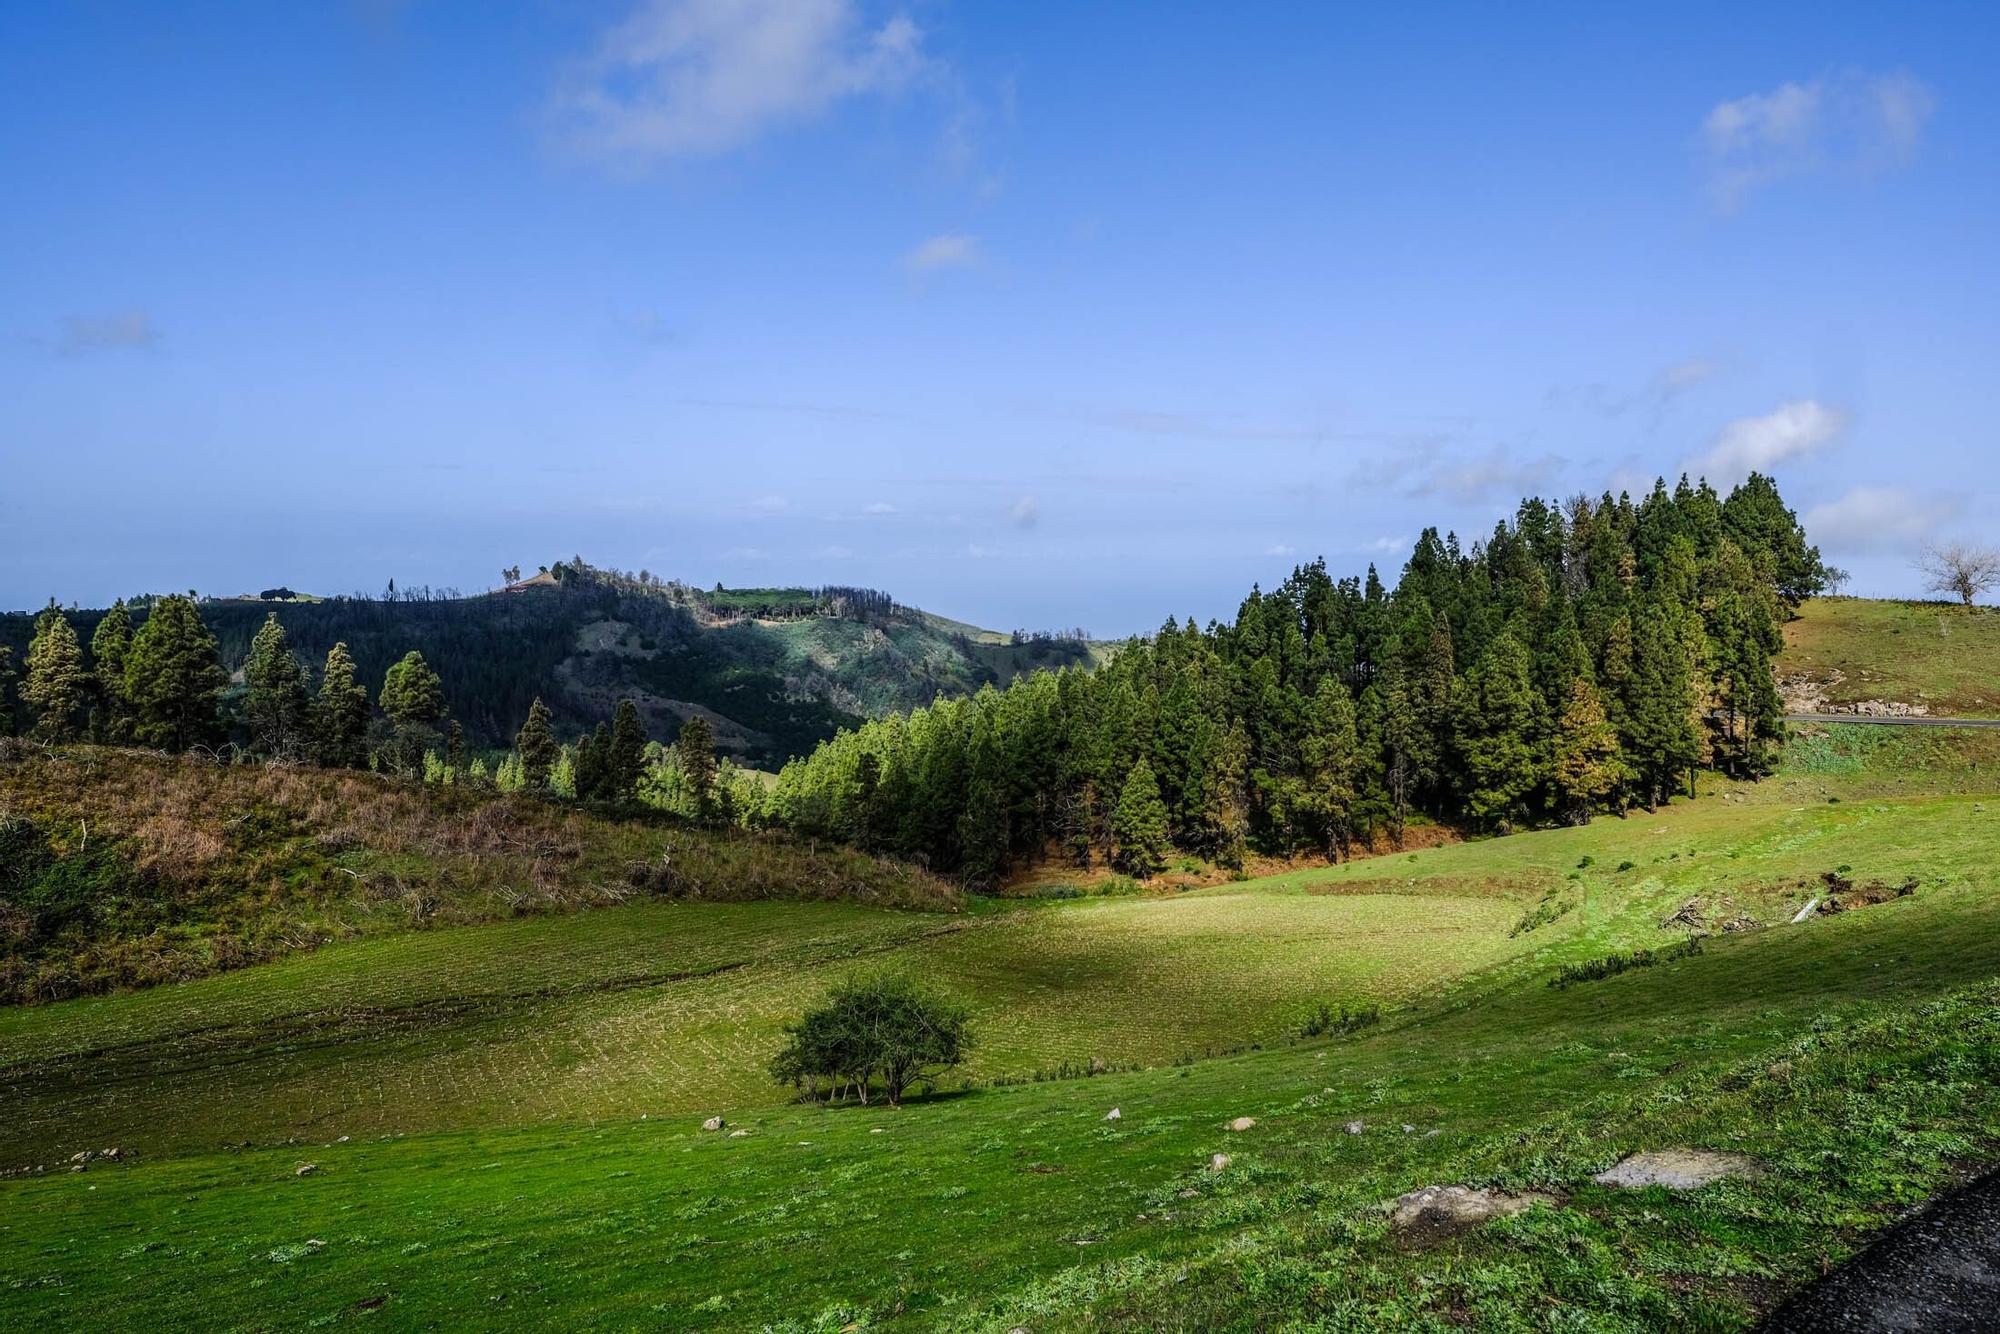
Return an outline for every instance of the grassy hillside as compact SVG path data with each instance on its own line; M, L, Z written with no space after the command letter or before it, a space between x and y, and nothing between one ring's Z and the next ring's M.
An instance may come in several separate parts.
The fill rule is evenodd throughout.
M564 739L610 717L618 698L635 698L654 737L670 740L686 717L708 718L721 749L757 766L774 767L861 717L928 704L940 693L963 695L1029 670L1087 661L1092 650L1072 640L1013 643L1010 637L886 603L860 610L802 589L700 591L588 572L560 585L545 577L500 594L391 602L367 599L287 600L224 599L201 604L228 669L239 672L253 633L275 611L295 648L317 670L334 641L350 645L363 681L375 691L390 665L415 648L441 673L448 705L476 748L505 746L538 695L551 706ZM24 660L34 616L0 613L0 640ZM102 611L72 612L71 621L86 645Z
M367 773L217 764L200 759L89 747L53 751L9 739L0 749L0 999L48 999L197 977L355 937L494 921L646 899L823 898L927 908L957 908L956 889L912 868L828 845L804 845L785 836L690 830L667 818L609 820L532 799L402 783Z
M1785 649L1776 667L1794 712L1868 710L1874 704L1906 705L1937 716L2000 717L2000 608L1965 608L1945 603L1834 598L1809 601L1801 608L1799 618L1785 627Z
M1995 737L1888 737L1838 727L1796 742L1781 778L1643 814L1173 896L1049 903L939 917L835 904L654 904L361 941L182 986L0 1014L0 1159L25 1166L116 1145L136 1160L0 1182L0 1273L22 1318L110 1328L134 1319L286 1326L390 1312L398 1324L828 1328L850 1324L1251 1328L1292 1320L1403 1327L1540 1324L1564 1309L1579 1327L1733 1327L2000 1143L2000 899ZM1151 1069L974 1091L885 1110L784 1107L756 1071L781 1018L856 957L899 958L973 999L983 1040L974 1082L1067 1058ZM1488 1229L1417 1246L1389 1235L1381 1200L1447 1180L1537 1187L1559 1201ZM1631 1149L1689 1143L1759 1154L1770 1174L1683 1197L1597 1188L1587 1177ZM1684 910L1713 930L1697 955L1555 989L1556 967L1685 939ZM1318 999L1385 1003L1380 1025L1328 1040L1286 1036ZM1830 874L1864 907L1789 925ZM733 1139L693 1128L717 1110L750 1132ZM1176 1048L1265 1046L1184 1065Z

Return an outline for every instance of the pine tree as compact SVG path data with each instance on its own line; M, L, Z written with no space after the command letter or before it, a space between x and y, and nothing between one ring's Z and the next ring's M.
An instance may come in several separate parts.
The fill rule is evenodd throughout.
M1587 679L1579 678L1572 683L1571 694L1555 732L1551 778L1559 814L1572 823L1586 823L1592 812L1602 808L1622 784L1624 776L1616 729L1607 719L1597 690Z
M1165 868L1170 850L1167 812L1150 765L1142 759L1134 768L1123 787L1113 821L1116 849L1113 860L1115 866L1128 874L1142 878L1151 877Z
M313 705L310 718L315 758L323 766L338 768L365 768L368 761L366 740L370 713L368 690L356 681L356 665L344 641L335 644L327 656L321 686Z
M605 788L605 767L609 742L608 730L600 722L594 734L586 733L579 737L573 749L573 772L574 796L581 801L603 800Z
M1356 794L1357 743L1355 706L1346 689L1330 676L1321 681L1311 703L1299 749L1301 762L1299 807L1306 833L1330 856L1342 857L1348 852L1353 834L1352 809Z
M550 788L553 769L559 759L559 749L553 734L550 712L539 696L534 699L527 718L516 738L520 786L528 791L541 792Z
M126 660L126 693L134 712L134 735L141 744L181 751L214 740L219 732L219 698L228 680L218 661L216 640L203 621L191 596L174 594L157 598L134 638Z
M1519 640L1510 630L1495 638L1464 679L1454 701L1457 747L1467 774L1466 810L1488 827L1518 820L1526 814L1528 797L1540 782L1542 767L1538 755L1540 700L1529 679L1529 656Z
M640 778L645 768L646 734L635 703L629 699L623 699L617 704L611 730L609 776L610 800L623 803L636 799Z
M130 614L125 602L121 597L97 624L91 640L92 673L94 690L91 731L94 739L104 744L126 744L131 738L131 710L125 691L125 666L132 640Z
M246 708L256 748L267 756L284 761L296 758L308 747L311 703L306 669L290 648L286 633L273 611L253 638L243 671L247 690Z
M469 777L467 766L467 755L464 729L461 723L454 719L448 724L447 733L446 764L449 772L455 780L463 775ZM483 766L481 766L481 775L483 778Z
M394 731L388 756L395 771L405 774L420 773L424 753L437 742L437 724L445 718L446 708L439 675L430 668L419 651L411 650L388 670L378 700Z
M37 713L33 735L50 743L76 740L78 715L89 693L89 679L75 632L52 598L47 608L38 616L26 661L26 673L22 696Z
M692 808L697 819L708 820L715 814L716 781L717 771L712 729L703 717L696 715L683 722L675 747Z

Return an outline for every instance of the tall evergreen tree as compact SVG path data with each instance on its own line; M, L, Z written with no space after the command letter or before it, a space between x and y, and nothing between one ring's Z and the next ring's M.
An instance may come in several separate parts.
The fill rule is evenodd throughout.
M1554 738L1551 781L1558 816L1571 823L1586 823L1592 812L1603 808L1622 784L1625 777L1616 728L1607 720L1598 691L1588 680L1578 676L1572 683L1570 697L1558 722Z
M630 699L622 699L616 707L611 729L608 766L610 799L619 802L627 802L635 799L641 775L645 769L646 734L635 703Z
M370 712L369 692L356 680L356 665L344 641L335 644L327 655L321 685L310 716L314 756L323 766L339 768L365 768L367 764L367 735Z
M98 623L91 640L92 677L93 681L92 738L105 744L124 744L130 741L132 724L130 704L125 692L125 666L132 640L130 613L123 598L117 600Z
M263 754L282 761L301 757L309 748L311 700L306 669L292 651L285 631L272 611L253 638L243 671L247 692L245 704L255 747Z
M22 696L37 714L33 734L44 741L63 742L77 739L79 715L91 688L77 637L52 598L47 608L37 617L34 635L28 651Z
M1147 879L1165 868L1170 850L1167 811L1150 765L1142 759L1133 769L1121 792L1113 821L1116 846L1113 862L1117 868L1133 876Z
M191 596L175 594L156 598L132 642L126 661L125 692L134 712L134 735L141 744L179 751L215 740L220 731L219 700L228 679L218 661L216 641Z
M1467 774L1466 808L1469 814L1486 827L1519 820L1527 814L1527 798L1538 787L1543 769L1538 743L1541 732L1541 702L1530 681L1528 653L1514 633L1505 632L1493 641L1465 677L1454 703L1457 747Z
M541 698L535 697L526 720L516 738L516 743L522 787L529 791L541 793L551 786L552 772L560 757L560 749L553 735L551 715Z
M717 768L712 729L703 717L695 714L683 723L676 741L676 752L696 818L706 820L712 818L715 812Z
M440 679L417 650L411 650L388 670L378 701L393 728L389 756L393 768L402 774L421 773L425 752L438 741L437 726L447 714Z
M1304 818L1304 832L1330 856L1345 857L1353 838L1352 809L1356 796L1357 744L1355 710L1347 690L1332 675L1321 680L1307 715L1306 730L1300 742L1300 796L1296 805Z

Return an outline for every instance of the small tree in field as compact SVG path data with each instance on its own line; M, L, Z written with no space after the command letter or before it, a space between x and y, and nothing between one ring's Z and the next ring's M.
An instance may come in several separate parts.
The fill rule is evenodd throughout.
M1925 545L1916 564L1925 577L1927 591L1959 598L1964 606L1971 607L1980 596L2000 584L2000 549L1957 542Z
M818 1099L823 1081L829 1099L852 1094L866 1106L872 1087L879 1082L885 1101L894 1108L912 1085L930 1082L962 1061L970 1043L966 1006L897 973L854 977L835 986L824 1001L786 1029L790 1042L772 1061L770 1071L779 1082L801 1088L809 1098Z

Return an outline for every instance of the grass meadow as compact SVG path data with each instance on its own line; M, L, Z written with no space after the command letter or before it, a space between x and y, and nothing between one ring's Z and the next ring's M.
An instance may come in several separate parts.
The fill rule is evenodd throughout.
M1736 1328L1909 1207L2000 1152L2000 800L1991 795L2000 738L1880 736L1857 726L1799 737L1778 779L1585 826L1456 844L1174 895L981 905L953 915L823 903L651 903L366 939L175 987L0 1011L0 1159L55 1169L0 1181L0 1285L20 1323L283 1328L348 1324L704 1328L1456 1328ZM788 1106L760 1072L781 1023L843 968L896 960L971 1000L982 1040L968 1081L898 1110ZM1557 1201L1482 1230L1417 1247L1388 1233L1383 1200L1448 1181L1542 1189ZM1758 1154L1770 1172L1684 1196L1597 1188L1587 1178L1629 1150L1684 1143ZM1547 984L1559 965L1685 940L1688 905L1711 933L1697 954L1560 989ZM1905 897L1789 925L1830 874L1853 886L1916 884ZM1298 1039L1297 1025L1319 1001L1382 1004L1381 1022L1344 1036ZM1033 1083L1034 1072L1096 1057L1109 1073ZM116 1145L130 1160L63 1171L69 1152ZM697 1130L712 1111L746 1135Z

